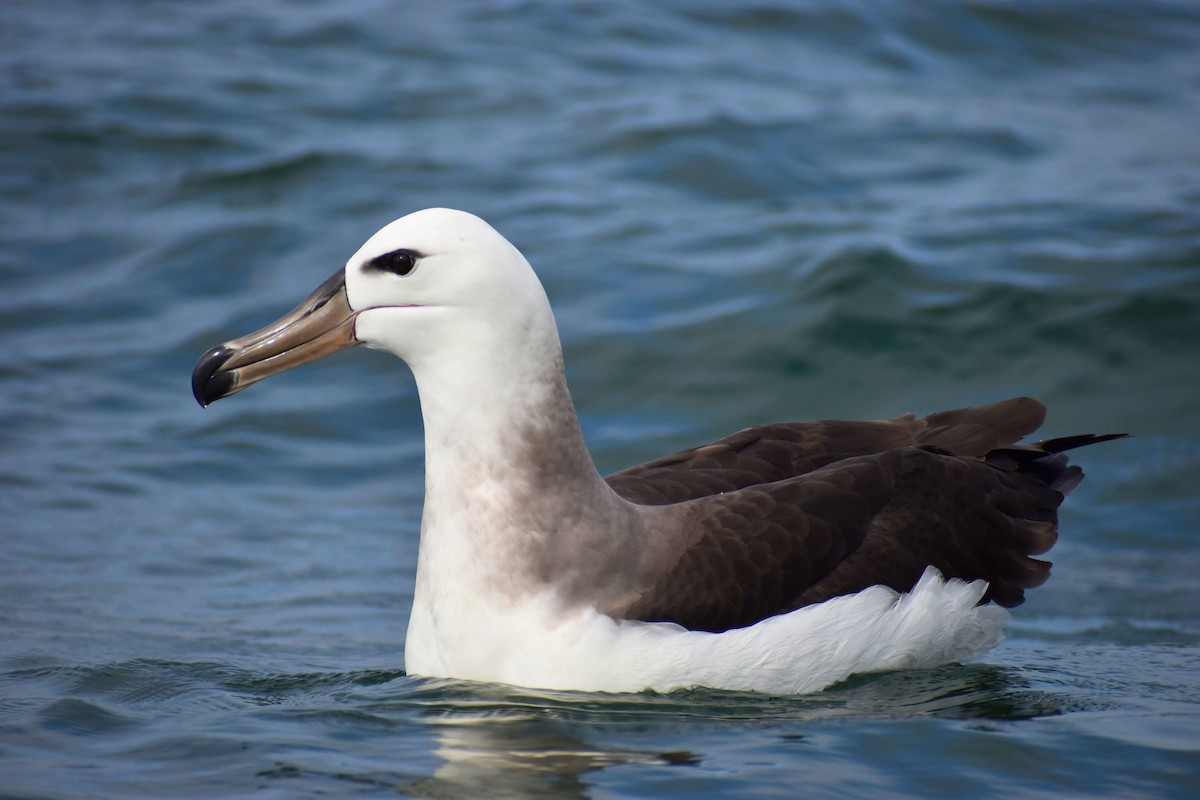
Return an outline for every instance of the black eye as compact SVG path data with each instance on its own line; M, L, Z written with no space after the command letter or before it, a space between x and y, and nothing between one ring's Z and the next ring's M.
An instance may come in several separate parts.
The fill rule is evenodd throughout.
M373 258L370 263L371 267L401 276L407 275L415 268L417 257L413 252L401 249Z

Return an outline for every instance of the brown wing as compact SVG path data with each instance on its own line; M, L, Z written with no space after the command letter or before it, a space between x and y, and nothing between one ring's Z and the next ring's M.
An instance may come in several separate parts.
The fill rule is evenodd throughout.
M942 412L919 419L910 415L887 421L853 421L835 420L801 423L783 423L753 427L701 447L686 450L612 474L605 479L623 498L643 505L665 505L792 478L852 457L879 453L906 446L931 445L963 456L981 456L996 448L1006 446L1037 429L1044 417L1045 407L1031 398L1017 398L980 407Z
M1078 468L1066 467L1066 457L1033 449L1004 451L996 463L973 457L961 457L935 447L904 447L877 454L846 459L800 477L696 500L680 508L703 534L637 600L617 614L625 618L674 622L691 629L717 631L749 625L767 617L882 583L902 592L911 588L929 564L948 577L988 580L988 598L1008 607L1023 602L1023 590L1040 585L1048 576L1050 564L1028 557L1048 551L1056 539L1056 510L1064 497L1054 484L1073 479Z

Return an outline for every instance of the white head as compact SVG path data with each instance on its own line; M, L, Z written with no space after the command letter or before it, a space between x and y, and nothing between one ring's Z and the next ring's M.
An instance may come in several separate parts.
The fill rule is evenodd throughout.
M407 361L419 375L424 364L453 359L465 370L532 349L536 358L545 359L545 349L558 350L557 330L541 284L521 253L482 219L465 212L447 209L427 209L402 217L377 232L348 260L347 264L290 313L264 329L219 346L202 357L193 374L193 390L203 406L270 375L358 343L392 352Z
M531 267L519 251L482 219L462 211L436 208L415 212L386 226L368 240L345 266L346 291L351 309L357 313L356 338L367 346L387 350L405 359L414 367L450 347L476 351L490 340L522 341L530 330L545 323L549 308L543 289Z

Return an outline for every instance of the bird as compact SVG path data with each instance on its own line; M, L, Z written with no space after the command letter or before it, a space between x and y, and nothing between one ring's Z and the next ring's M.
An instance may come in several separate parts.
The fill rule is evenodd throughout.
M1126 434L1078 435L1022 444L1044 421L1045 406L1025 396L976 407L874 421L831 420L766 424L601 477L589 453L565 378L563 354L555 318L540 280L522 253L487 222L467 212L435 207L408 214L383 227L295 309L267 327L217 346L201 356L191 377L195 399L204 407L279 372L358 344L398 355L413 372L425 427L425 488L412 607L403 652L408 676L500 683L533 689L609 692L671 691L697 688L791 694L819 691L854 674L935 666L977 657L1000 641L1009 611L1049 577L1050 563L1039 559L1058 539L1057 508L1084 475L1063 453Z

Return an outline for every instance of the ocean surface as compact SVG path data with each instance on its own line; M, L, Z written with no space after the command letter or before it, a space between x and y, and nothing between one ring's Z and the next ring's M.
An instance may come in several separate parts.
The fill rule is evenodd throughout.
M1200 3L1162 1L692 2L169 2L9 0L0 5L0 796L5 798L590 797L1196 797L1200 789ZM1090 477L1065 504L1053 578L1014 612L1007 642L972 664L856 677L815 696L785 697L705 691L617 696L539 692L405 676L403 651L422 501L422 428L413 381L400 361L360 348L286 374L202 411L190 397L190 369L205 349L273 320L338 268L376 228L410 211L441 204L480 213L523 250L540 273L558 315L573 393L598 465L607 472L761 422L829 417L878 418L1033 395L1050 406L1045 435L1125 431L1135 438L1076 451Z

